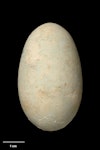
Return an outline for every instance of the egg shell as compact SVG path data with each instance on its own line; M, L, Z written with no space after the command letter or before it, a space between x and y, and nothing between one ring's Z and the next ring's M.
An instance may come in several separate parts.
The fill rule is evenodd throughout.
M22 108L28 119L32 123L37 127L45 131L54 131L59 130L63 128L70 123L76 114L79 108L82 96L82 73L80 61L77 49L73 40L69 32L59 25L55 23L50 22L41 25L34 30L29 36L24 46L20 61L18 73L18 89L19 97Z

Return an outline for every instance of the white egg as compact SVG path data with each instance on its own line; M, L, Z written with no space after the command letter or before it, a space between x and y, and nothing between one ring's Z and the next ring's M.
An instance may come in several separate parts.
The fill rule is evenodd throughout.
M78 53L74 42L70 34L64 28L59 25L55 23L46 23L41 25L34 30L29 36L27 40L23 49L19 66L18 77L18 89L20 102L23 110L29 120L37 127L45 131L55 131L63 128L70 123L78 111L82 96L82 74L80 61Z

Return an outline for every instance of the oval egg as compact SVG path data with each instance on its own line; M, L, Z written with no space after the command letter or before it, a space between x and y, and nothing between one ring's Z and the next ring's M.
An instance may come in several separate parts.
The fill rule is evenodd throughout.
M20 102L23 110L27 117L30 121L32 123L37 127L45 131L54 131L59 130L63 128L70 123L76 114L79 108L82 96L82 73L80 61L78 53L74 42L70 34L64 28L59 25L55 23L46 23L41 25L34 30L29 36L24 46L20 61L18 75L18 90Z

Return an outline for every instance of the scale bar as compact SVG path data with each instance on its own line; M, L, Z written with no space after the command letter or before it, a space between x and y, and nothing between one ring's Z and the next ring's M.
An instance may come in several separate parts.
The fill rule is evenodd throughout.
M25 141L3 141L3 143L25 143Z

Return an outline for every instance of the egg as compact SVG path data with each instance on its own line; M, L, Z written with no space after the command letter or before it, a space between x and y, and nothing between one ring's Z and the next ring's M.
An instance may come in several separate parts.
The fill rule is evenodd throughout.
M55 23L49 22L43 24L39 26L34 30L32 32L29 36L24 46L19 65L18 74L18 91L21 107L29 121L38 128L44 131L56 131L61 129L67 126L72 120L75 116L79 108L81 102L82 96L82 72L80 60L77 49L73 40L71 36L68 31L61 26Z

